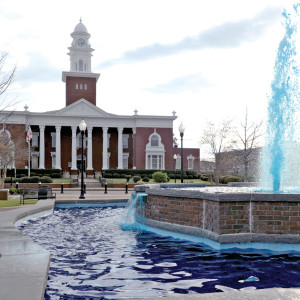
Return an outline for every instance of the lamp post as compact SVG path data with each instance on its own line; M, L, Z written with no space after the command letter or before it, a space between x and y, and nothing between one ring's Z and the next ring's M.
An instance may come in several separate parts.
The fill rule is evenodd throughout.
M81 146L82 150L81 157L81 193L79 199L85 199L84 192L84 184L83 167L83 161L84 145L83 147L84 133L85 131L87 126L83 118L79 125L79 128L81 132Z
M179 128L180 135L181 141L181 183L183 183L183 139L185 128L182 123L181 121Z
M175 153L173 157L174 159L174 166L175 180L175 184L176 182L176 164L177 156Z

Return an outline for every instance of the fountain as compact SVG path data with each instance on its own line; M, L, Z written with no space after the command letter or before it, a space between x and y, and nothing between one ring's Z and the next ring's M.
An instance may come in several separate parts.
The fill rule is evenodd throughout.
M271 93L268 110L267 131L262 163L261 181L263 182L263 190L271 191L274 193L282 193L292 187L299 186L300 180L300 154L299 141L297 129L297 117L299 117L299 91L298 77L299 75L297 57L297 32L300 4L294 4L289 14L286 10L282 13L283 22L285 26L285 34L278 48L276 61L274 69L274 78L271 87Z
M298 78L296 40L300 4L294 4L289 14L286 10L281 14L286 32L278 48L274 72L274 79L271 86L272 91L269 102L267 131L262 163L261 180L263 184L260 190L255 191L223 192L207 189L189 190L163 186L159 187L145 184L143 191L148 195L141 198L130 208L135 210L135 214L131 214L131 221L139 224L136 228L157 232L161 234L167 231L170 236L173 232L187 236L198 237L200 242L203 242L217 249L240 248L270 249L275 251L300 250L300 194L296 187L300 185L300 163L299 130L297 131L297 119L299 115L298 92ZM137 187L136 191L140 192L142 187Z

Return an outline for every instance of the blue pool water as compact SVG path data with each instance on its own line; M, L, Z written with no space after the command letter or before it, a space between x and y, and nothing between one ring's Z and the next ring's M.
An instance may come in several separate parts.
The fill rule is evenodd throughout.
M118 224L124 208L118 207L101 207L93 208L56 209L52 215L42 219L30 221L20 227L24 234L28 235L39 244L51 252L51 260L48 284L45 295L45 299L77 299L118 299L166 296L168 295L218 292L233 289L239 290L246 289L281 287L300 287L300 276L299 253L292 253L287 254L263 251L251 252L216 251L206 246L186 241L160 236L150 232L128 231L122 230Z

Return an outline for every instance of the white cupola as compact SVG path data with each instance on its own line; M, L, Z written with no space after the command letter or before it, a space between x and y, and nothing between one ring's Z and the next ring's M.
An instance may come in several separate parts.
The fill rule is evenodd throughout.
M91 48L89 41L90 35L88 32L86 26L82 22L80 17L80 22L75 26L74 31L70 34L73 39L71 47L67 48L71 51L67 54L70 56L70 72L83 72L88 73L92 72L91 69L91 62L92 52L95 50Z

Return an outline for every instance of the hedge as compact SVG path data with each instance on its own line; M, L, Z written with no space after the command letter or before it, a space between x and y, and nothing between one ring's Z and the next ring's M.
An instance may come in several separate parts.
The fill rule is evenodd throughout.
M136 176L152 178L152 175L156 172L163 172L167 174L167 176L171 178L171 174L174 174L174 170L158 170L132 169L108 169L102 171L103 178L112 178L118 174L118 176L122 174L133 176ZM198 178L198 173L192 170L188 170L183 172L184 177L185 176L193 176L194 179ZM180 170L176 170L177 179L178 173L180 179ZM188 178L193 179L190 177L185 177ZM116 178L121 178L119 177L115 177Z

